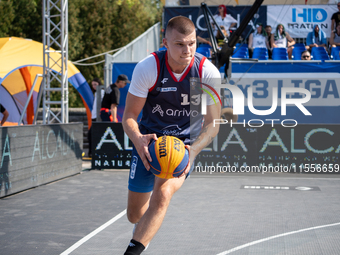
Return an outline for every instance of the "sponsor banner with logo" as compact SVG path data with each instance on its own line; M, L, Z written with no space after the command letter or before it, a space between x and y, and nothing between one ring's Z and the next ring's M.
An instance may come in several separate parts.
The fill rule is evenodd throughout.
M340 125L317 125L303 124L293 127L283 126L278 123L261 125L252 122L250 123L240 123L231 125L228 123L220 125L220 130L217 136L212 143L203 150L197 157L195 163L195 172L212 172L212 167L214 167L214 172L275 173L340 173L339 165L340 147ZM95 122L92 128L93 132L92 149L93 153L92 164L92 169L129 169L133 162L132 153L132 143L124 132L121 123Z
M272 125L266 124L260 127L256 127L255 122L250 125L236 124L232 125L228 124L220 125L220 130L218 135L210 145L198 155L195 162L198 172L244 172L248 173L269 172L286 173L284 172L307 173L340 173L339 165L340 147L340 132L339 125L312 125L302 124L295 127L284 127L279 124ZM211 166L214 168L206 168Z
M331 61L327 62L297 62L291 61L276 63L264 62L256 63L234 62L232 65L232 77L230 84L235 85L243 92L244 98L245 110L244 115L239 115L239 121L254 119L276 119L279 121L285 119L293 119L300 123L321 123L325 124L340 123L340 63ZM295 105L287 104L286 109L286 114L282 114L282 88L302 88L308 90L312 96L308 102L302 104L311 115L304 114L302 110ZM253 113L249 106L249 100L256 110L269 110L273 104L273 98L277 103L277 107L273 113L262 115ZM286 98L290 100L302 100L304 95L300 93L287 93ZM225 100L227 100L231 95L229 90L225 90ZM248 95L248 88L252 88L252 96ZM278 94L273 94L275 88ZM234 107L238 102L233 102Z
M191 6L189 7L164 7L164 18L163 25L164 31L169 20L173 17L181 15L189 18L193 21L196 27L197 31L197 35L207 39L209 36L204 16L200 6ZM255 14L253 19L251 20L241 36L244 38L248 37L248 34L254 30L256 23L266 24L267 16L267 6L261 6L256 14ZM237 24L234 28L230 29L234 32L250 9L250 6L227 6L227 13L237 20ZM218 6L207 6L213 15L218 14Z
M82 172L83 127L83 123L73 123L71 124L31 125L4 127L0 127L0 197L9 195L63 178Z
M121 123L101 122L92 122L92 169L129 169L131 160L132 150L132 143L127 136L124 131Z
M335 4L331 5L271 5L267 6L267 23L273 27L273 33L278 24L283 24L285 28L293 38L306 38L308 33L312 31L314 25L318 24L321 29L325 32L327 37L330 37L331 33L331 18L333 14L338 11Z

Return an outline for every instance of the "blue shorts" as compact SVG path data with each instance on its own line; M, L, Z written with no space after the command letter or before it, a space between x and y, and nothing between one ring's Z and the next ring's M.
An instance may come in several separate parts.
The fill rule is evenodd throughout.
M153 191L155 176L151 171L146 170L146 169L136 150L134 146L133 147L131 163L129 178L129 182L128 189L131 191L141 193L145 193ZM186 178L188 177L194 168L194 164L192 164L190 171L187 175Z

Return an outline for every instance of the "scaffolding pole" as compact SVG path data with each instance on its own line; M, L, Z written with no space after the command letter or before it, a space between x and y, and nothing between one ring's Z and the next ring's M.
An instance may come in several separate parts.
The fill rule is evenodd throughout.
M43 72L44 76L43 83L43 124L60 123L68 123L69 120L68 115L68 52L68 0L43 0L43 56L44 68ZM58 74L51 69L53 69L61 70Z

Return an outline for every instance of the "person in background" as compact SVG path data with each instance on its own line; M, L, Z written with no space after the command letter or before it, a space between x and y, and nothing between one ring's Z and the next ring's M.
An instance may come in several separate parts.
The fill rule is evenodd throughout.
M331 18L331 31L333 31L340 22L340 2L337 3L338 12L334 13Z
M220 28L222 25L227 33L227 38L230 34L230 31L229 33L230 28L231 28L237 24L237 20L232 17L231 15L227 14L227 9L225 5L219 5L218 7L218 11L219 13L213 16L216 22ZM213 32L215 37L219 36L218 35L218 30L215 25L213 21L211 20L212 25L214 30Z
M302 52L301 56L301 60L311 60L311 55L309 51L307 50L306 50Z
M268 24L265 28L266 34L267 32L268 48L268 55L270 59L272 56L272 47L271 43L272 27L269 25Z
M276 28L276 30L274 34L272 34L271 39L271 44L272 48L287 48L288 56L290 60L292 56L293 46L295 43L294 39L292 38L291 37L288 32L286 32L284 27L282 24L278 24Z
M320 26L316 24L313 28L313 31L309 32L306 39L306 50L307 48L310 52L313 47L324 47L326 50L327 52L327 40L325 32L324 32L318 27Z
M119 105L120 97L120 93L119 89L124 87L130 82L125 74L120 74L117 79L115 83L111 84L105 91L105 94L102 101L100 115L102 121L118 122L117 113L117 106Z
M256 29L252 34L250 34L248 42L249 54L250 59L252 57L253 49L256 48L269 48L267 37L267 35L263 28L263 24L259 23L255 25Z
M330 46L331 47L335 47L340 46L340 21L337 25L335 30L331 32L331 35L329 40Z
M92 123L97 121L97 89L99 85L103 85L102 84L99 78L94 78L91 83L92 88L95 93L94 94L94 99L92 107L91 115ZM88 139L89 147L88 156L91 157L92 157L92 148L91 150L92 142L92 126L91 126L88 132ZM101 91L101 100L103 99L105 92L102 88ZM100 104L101 106L101 101Z
M202 37L198 36L197 37L197 41L200 43L207 44L211 46L213 45L211 43L210 40L208 40Z
M0 112L3 116L0 123L0 126L3 126L5 123L9 115L9 113L6 109L1 103L0 106Z

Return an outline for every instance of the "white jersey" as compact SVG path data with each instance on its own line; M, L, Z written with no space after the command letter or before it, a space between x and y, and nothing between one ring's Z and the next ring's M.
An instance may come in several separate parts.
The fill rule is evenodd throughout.
M93 119L96 119L97 117L97 90L94 95L93 108L92 106L91 116L92 114L91 118ZM101 98L102 100L105 94L105 90L101 89Z
M266 41L267 43L267 38L261 34L255 33L253 33L252 49L253 48L267 48Z
M277 45L278 48L287 48L287 38L285 37L281 37L280 35L280 39L279 37L276 41L273 42Z
M224 26L225 29L228 33L229 35L229 29L232 23L237 23L237 20L232 17L231 15L227 14L225 18L223 18L219 15L214 15L214 18L218 26ZM216 38L218 31L218 30L215 25L214 30L214 35ZM212 25L213 24L214 24L212 20L211 18Z

